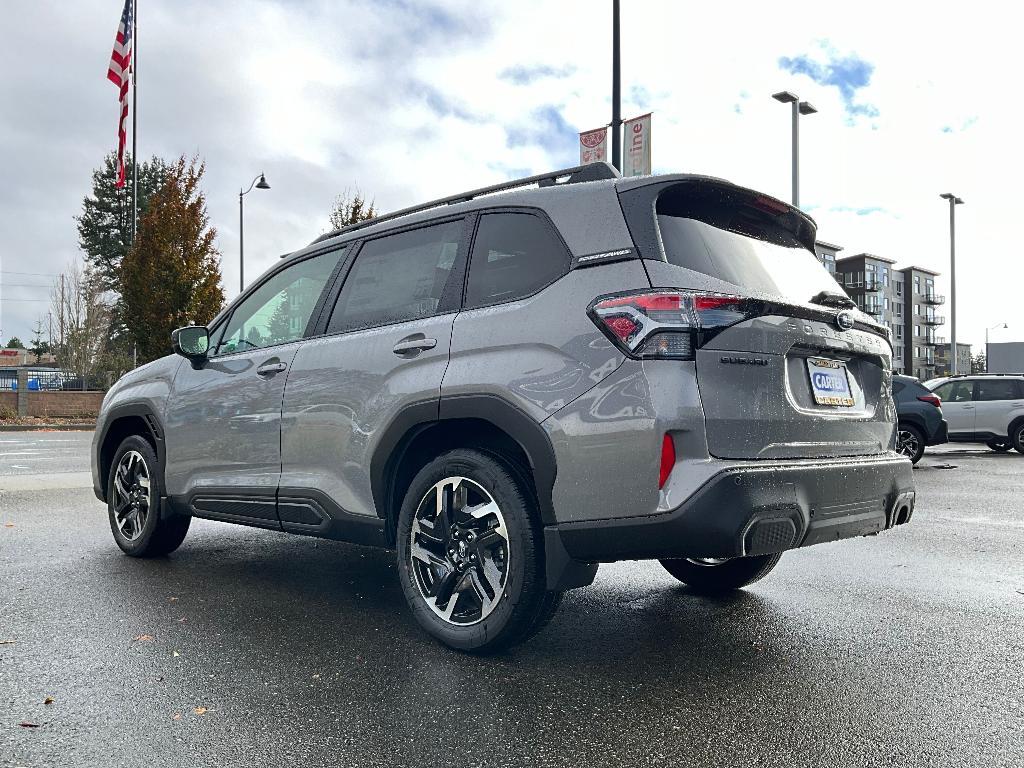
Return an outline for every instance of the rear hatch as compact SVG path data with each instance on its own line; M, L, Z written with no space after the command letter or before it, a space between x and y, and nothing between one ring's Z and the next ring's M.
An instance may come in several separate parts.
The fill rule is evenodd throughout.
M880 454L890 448L895 414L890 393L892 351L887 330L859 311L814 255L815 225L811 219L785 203L726 183L704 179L656 184L622 193L623 208L654 288L675 289L690 310L692 350L705 417L709 451L715 457L742 459L821 458ZM657 242L658 253L651 253L651 242Z

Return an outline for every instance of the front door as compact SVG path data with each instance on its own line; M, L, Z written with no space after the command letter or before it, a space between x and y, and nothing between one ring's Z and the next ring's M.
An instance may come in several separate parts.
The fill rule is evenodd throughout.
M366 241L357 253L321 335L304 343L296 354L285 391L282 434L281 520L287 530L307 531L377 520L377 511L372 489L373 462L385 430L407 408L436 419L441 383L448 364L453 322L461 297L461 272L452 266L464 260L463 221L458 219L388 234Z
M969 440L973 438L975 429L975 418L976 410L973 398L973 382L969 380L953 380L945 383L936 388L934 392L942 401L942 407L943 416L947 422L949 435L951 439Z
M173 383L165 417L167 467L165 479L167 494L189 504L196 514L277 527L276 491L280 476L280 429L282 396L292 362L302 342L311 315L340 257L336 251L289 263L251 290L212 333L210 358L198 368L182 363Z

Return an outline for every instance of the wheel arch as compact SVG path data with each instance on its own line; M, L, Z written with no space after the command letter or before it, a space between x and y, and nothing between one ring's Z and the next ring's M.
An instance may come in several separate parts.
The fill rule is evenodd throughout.
M132 435L138 435L147 440L153 447L158 459L158 471L162 472L165 458L163 426L150 406L139 404L127 404L112 408L105 422L98 445L97 459L101 484L99 490L102 501L106 501L106 487L111 465L118 447L125 438Z
M458 447L474 447L510 459L533 492L545 526L555 523L552 494L556 471L555 453L549 438L540 424L516 406L495 395L458 395L410 405L398 414L385 430L371 460L371 487L376 513L386 521L386 535L389 545L394 543L395 527L402 497L414 474L434 456L443 451Z
M1024 426L1024 415L1020 415L1012 420L1009 424L1007 430L1007 437L1012 440L1013 433L1022 426Z

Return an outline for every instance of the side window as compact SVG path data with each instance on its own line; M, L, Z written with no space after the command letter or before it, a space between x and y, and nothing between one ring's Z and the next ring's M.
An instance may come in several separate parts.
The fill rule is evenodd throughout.
M466 308L478 307L520 299L536 292L567 272L569 265L568 253L545 221L537 216L523 213L495 213L483 215L480 220L473 248L466 295Z
M285 268L269 279L234 309L216 347L215 354L219 355L271 346L296 340L302 337L313 310L327 281L338 262L341 251L334 251L303 260Z
M436 312L457 255L463 224L463 219L369 240L362 247L346 280L329 322L328 332L337 332L389 324L431 316Z
M978 395L977 399L981 401L995 401L1016 399L1017 395L1017 391L1014 380L987 380L983 379L978 381Z
M940 398L944 402L967 402L973 400L973 384L968 381L956 381L954 382L946 382L934 391Z

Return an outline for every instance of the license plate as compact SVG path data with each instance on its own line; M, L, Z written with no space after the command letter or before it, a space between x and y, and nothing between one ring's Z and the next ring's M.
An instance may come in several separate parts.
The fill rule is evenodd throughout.
M847 367L845 363L834 360L818 358L809 358L806 362L810 378L811 386L815 402L819 405L850 407L854 406L854 401L849 384Z

